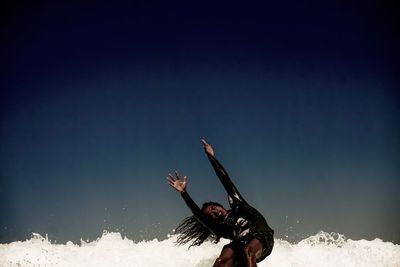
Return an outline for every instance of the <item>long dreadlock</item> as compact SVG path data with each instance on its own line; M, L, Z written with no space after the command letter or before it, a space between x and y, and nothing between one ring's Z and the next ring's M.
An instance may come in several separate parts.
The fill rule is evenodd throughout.
M193 246L200 246L205 240L210 239L217 243L219 242L220 238L219 233L214 234L200 221L194 216L189 216L184 219L176 228L173 233L178 235L176 242L177 245L183 245L187 243L191 242L189 249ZM213 202L207 202L203 204L201 211L203 212L209 205L214 205L218 206L223 207L221 204Z

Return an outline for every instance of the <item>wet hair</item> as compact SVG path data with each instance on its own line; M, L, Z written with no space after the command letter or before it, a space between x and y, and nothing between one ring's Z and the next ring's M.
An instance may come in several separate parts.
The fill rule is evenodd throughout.
M201 222L194 216L189 216L184 219L174 230L174 234L178 234L176 242L177 245L183 245L187 243L191 242L189 249L193 246L199 246L208 239L212 240L214 243L218 243L220 239L218 233L214 234ZM213 205L218 206L224 208L221 204L214 202L207 202L203 204L201 209L202 213L208 206Z

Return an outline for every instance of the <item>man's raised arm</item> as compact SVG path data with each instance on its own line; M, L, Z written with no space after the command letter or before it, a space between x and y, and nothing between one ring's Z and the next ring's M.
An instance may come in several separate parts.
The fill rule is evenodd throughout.
M209 223L209 221L198 206L186 191L187 180L187 176L184 176L182 181L180 178L178 171L175 171L176 178L170 173L169 172L169 177L165 178L167 179L167 183L177 191L181 196L184 200L186 204L200 223L207 228L208 228L211 233L215 235L216 232L213 225Z
M202 142L204 146L205 151L217 175L224 187L229 197L237 200L241 202L245 202L243 198L240 194L237 189L232 182L229 176L221 164L216 160L214 156L214 152L211 146L203 139L201 139Z

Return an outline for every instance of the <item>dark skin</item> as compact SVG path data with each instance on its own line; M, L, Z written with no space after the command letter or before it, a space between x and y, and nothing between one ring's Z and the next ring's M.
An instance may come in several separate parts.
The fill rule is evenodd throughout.
M243 257L246 267L252 267L257 266L256 259L261 256L262 250L263 248L261 243L258 239L254 238L244 247L243 252ZM224 248L221 252L220 256L216 260L213 266L216 267L227 267L231 266L235 258L235 251L230 248ZM170 172L167 178L167 183L177 191L181 194L186 191L187 179L185 175L181 181L178 171L175 171L176 178ZM214 205L209 205L203 210L204 214L213 220L217 222L223 220L227 214L227 211L222 207ZM203 139L201 139L205 151L209 156L214 157L214 152L211 146Z
M215 221L222 221L225 217L227 215L227 211L222 207L217 205L209 205L204 209L203 213L208 217Z

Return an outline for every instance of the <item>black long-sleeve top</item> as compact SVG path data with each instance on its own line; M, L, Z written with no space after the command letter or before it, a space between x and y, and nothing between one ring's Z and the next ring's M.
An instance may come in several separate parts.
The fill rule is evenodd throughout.
M233 240L245 238L252 236L262 235L268 233L273 233L273 230L268 225L263 216L246 202L235 187L227 173L220 163L213 156L208 156L209 159L217 175L225 189L228 195L229 202L231 207L223 221L219 222L215 222L208 218L191 198L186 191L181 194L182 197L196 218L215 235Z

